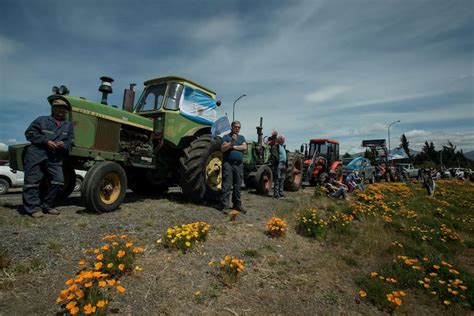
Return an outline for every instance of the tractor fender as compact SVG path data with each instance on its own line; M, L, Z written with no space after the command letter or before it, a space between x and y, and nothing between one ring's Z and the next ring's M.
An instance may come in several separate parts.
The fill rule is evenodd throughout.
M342 167L342 162L340 161L335 161L331 164L330 169L331 170L336 170L336 168L341 167Z
M183 136L180 141L178 145L178 148L184 148L188 147L191 142L198 137L202 135L209 134L211 133L211 128L207 126L198 126L200 127L195 127L191 129L185 134Z

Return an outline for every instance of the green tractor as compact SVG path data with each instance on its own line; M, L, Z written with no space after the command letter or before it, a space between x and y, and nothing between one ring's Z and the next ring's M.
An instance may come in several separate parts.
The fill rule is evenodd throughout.
M247 142L247 150L244 154L244 181L246 188L255 188L257 193L263 195L268 195L273 183L273 174L270 163L270 146L264 143L263 139L262 126L263 118L260 118L260 125L256 127L257 131L257 141L251 141ZM288 165L284 186L286 191L297 191L301 188L302 178L302 170L303 166L302 159L300 154L287 151Z
M107 95L112 92L112 78L102 77L102 83L99 89L102 94L102 101L98 103L81 97L70 96L67 87L53 88L53 95L47 99L62 99L71 105L72 109L67 119L74 122L75 143L63 166L65 180L64 193L66 197L73 191L75 175L74 168L88 170L81 193L86 208L99 212L108 212L117 209L123 201L128 187L136 193L153 194L162 193L173 185L179 185L185 197L191 201L198 202L208 198L215 198L221 191L221 177L222 156L219 139L215 140L211 139L211 127L216 118L216 107L220 105L220 101L216 101L216 93L183 77L169 76L145 81L143 92L135 105L135 84L131 84L129 89L125 89L122 109L107 105ZM26 144L10 146L10 164L13 169L24 170L23 163Z

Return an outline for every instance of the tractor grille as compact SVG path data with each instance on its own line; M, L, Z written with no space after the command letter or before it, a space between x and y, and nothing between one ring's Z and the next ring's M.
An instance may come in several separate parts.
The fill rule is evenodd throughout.
M119 148L120 127L120 123L110 121L102 118L98 118L98 122L96 130L96 134L94 148L97 150L112 152L118 152Z

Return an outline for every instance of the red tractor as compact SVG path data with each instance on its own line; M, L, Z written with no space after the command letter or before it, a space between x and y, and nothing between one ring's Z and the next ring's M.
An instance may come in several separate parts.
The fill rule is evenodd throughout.
M316 185L322 183L328 172L332 170L338 173L338 175L342 175L342 164L339 158L339 142L333 139L319 138L309 140L309 144L301 144L301 151L304 155L303 170L303 181L308 182L312 185Z

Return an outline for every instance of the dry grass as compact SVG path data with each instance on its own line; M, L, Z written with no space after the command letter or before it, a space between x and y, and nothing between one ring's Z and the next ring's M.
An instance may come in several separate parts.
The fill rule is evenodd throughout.
M143 270L123 277L122 281L127 290L125 295L110 304L115 313L143 315L158 314L299 314L330 313L375 314L381 312L377 307L357 298L359 288L355 281L377 268L390 265L394 255L399 250L390 244L396 239L405 243L413 242L380 218L367 216L352 222L349 229L337 232L330 229L321 237L314 239L298 235L295 230L298 212L309 207L317 208L323 217L348 209L355 198L348 203L315 196L313 187L295 193L288 193L289 199L277 201L248 192L243 193L244 205L249 213L239 216L232 222L211 207L195 205L181 201L179 195L170 195L159 198L144 198L131 195L119 211L100 215L85 213L80 205L72 204L64 206L62 216L35 220L18 215L11 203L0 207L0 230L4 238L0 252L0 257L8 259L9 263L0 275L0 310L7 315L14 314L31 315L56 313L60 308L54 301L66 278L77 271L77 263L83 250L100 245L102 236L109 233L128 234L140 244L145 246L145 251L138 261ZM185 254L165 248L156 242L168 227L203 220L211 225L207 241L199 243ZM421 291L413 290L397 311L403 313L437 314L446 312L444 307ZM233 255L245 261L245 269L234 284L223 284L215 268L207 264L212 260L217 261L226 255ZM268 219L275 216L288 222L288 232L284 238L269 238L265 233ZM456 252L452 255L459 259L456 263L469 270L474 256L473 252ZM465 239L474 241L473 230L463 229L462 233ZM455 309L461 313L468 313L467 309Z

